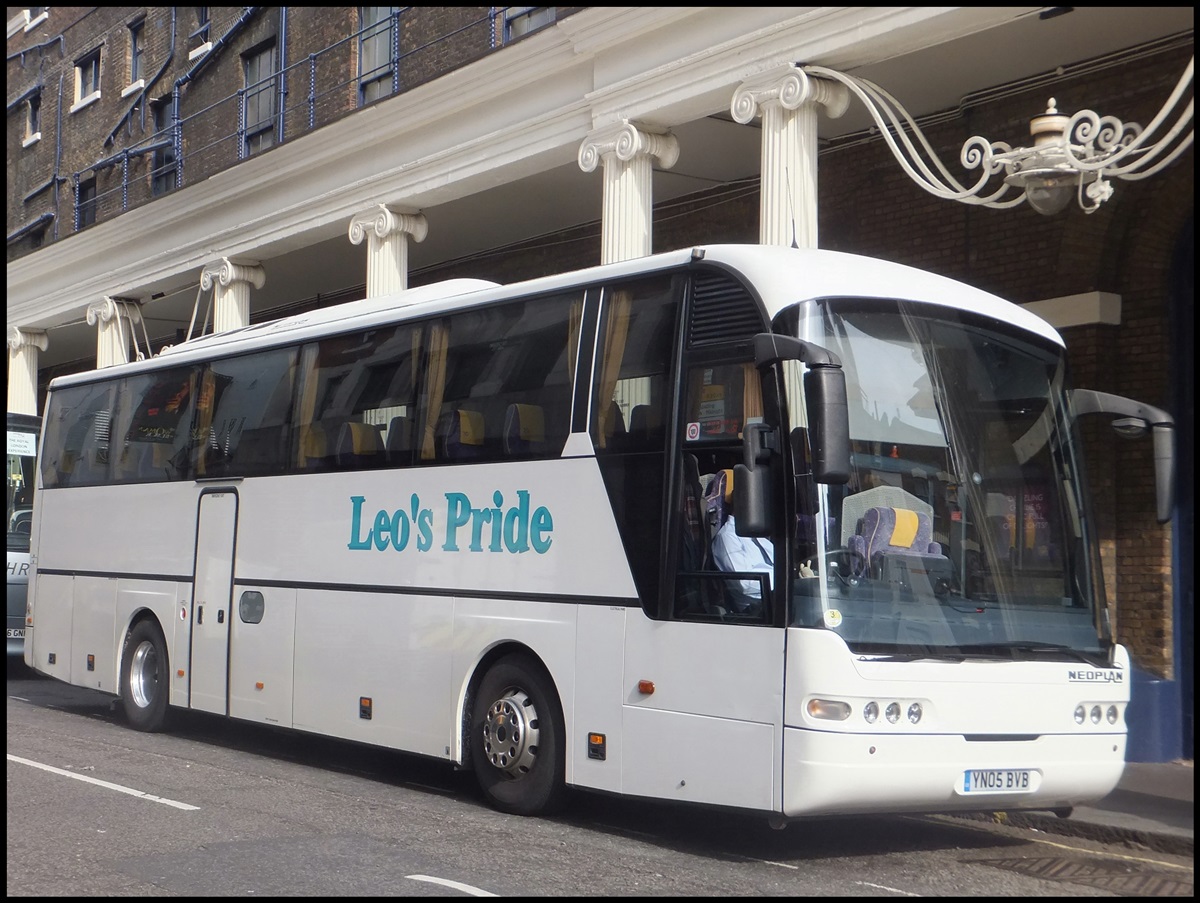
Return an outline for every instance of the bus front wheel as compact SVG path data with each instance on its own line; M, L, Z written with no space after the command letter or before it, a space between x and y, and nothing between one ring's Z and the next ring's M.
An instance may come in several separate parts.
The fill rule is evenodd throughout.
M481 787L489 802L501 811L521 815L545 815L560 809L565 797L564 723L556 694L546 671L527 656L511 655L500 660L488 671L480 685L473 704L470 740L472 766Z
M162 633L156 624L145 619L133 627L126 639L123 655L121 689L121 698L125 714L131 726L139 731L154 732L162 730L166 726L169 686L167 649Z

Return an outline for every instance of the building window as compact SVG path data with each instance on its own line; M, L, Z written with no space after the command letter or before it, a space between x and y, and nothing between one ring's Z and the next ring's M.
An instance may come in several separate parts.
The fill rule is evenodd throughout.
M77 228L81 229L95 223L97 207L97 192L96 179L94 175L79 182L77 201Z
M205 54L211 49L209 7L195 7L196 27L189 35L188 42L189 51L188 59L193 60Z
M366 104L393 93L394 87L394 67L393 52L395 20L392 15L399 9L395 7L360 7L361 30L359 40L359 68L360 104Z
M130 39L130 73L129 81L132 85L144 76L142 72L144 52L144 19L129 25Z
M40 138L40 117L41 95L39 90L30 95L27 101L27 117L25 142L30 143Z
M75 101L77 105L100 95L101 59L101 49L97 48L77 62L75 67L76 75L76 84Z
M278 103L276 64L276 48L273 42L257 49L244 57L245 81L244 106L244 156L249 156L273 146Z
M510 7L505 9L504 16L504 42L508 42L538 30L553 23L556 19L556 7Z
M44 7L30 7L23 10L25 19L24 30L27 31L31 30L48 18L48 8Z
M197 26L190 36L194 41L194 43L206 43L209 39L209 29L210 25L209 12L209 8L205 7L195 7Z
M173 131L171 117L171 101L167 99L152 104L151 109L155 133L152 140L154 144L159 145L163 142L169 142L153 151L152 159L152 195L159 196L177 188L177 170Z

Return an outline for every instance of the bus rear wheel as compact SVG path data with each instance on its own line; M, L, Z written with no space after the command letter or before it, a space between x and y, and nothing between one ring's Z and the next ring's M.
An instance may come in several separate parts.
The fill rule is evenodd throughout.
M521 815L545 815L560 809L565 799L565 729L557 696L546 671L526 655L512 655L499 660L486 674L475 696L469 737L472 765L479 784L489 802L501 811Z
M121 699L126 717L132 727L144 732L157 732L166 727L169 689L167 648L161 631L153 621L144 620L134 626L127 637L124 645L122 666Z

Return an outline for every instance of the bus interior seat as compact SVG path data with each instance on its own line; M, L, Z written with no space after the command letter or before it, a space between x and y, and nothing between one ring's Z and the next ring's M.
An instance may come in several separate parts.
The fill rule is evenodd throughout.
M379 438L379 433L374 425L355 421L350 421L342 424L339 433L336 454L337 464L340 469L361 469L376 466L382 459L382 448Z
M848 496L843 500L841 524L841 543L843 547L847 546L851 536L860 533L860 522L869 508L878 507L893 507L907 509L927 515L932 523L933 515L932 505L900 487L881 485Z
M221 468L222 472L235 470L246 475L256 475L279 472L281 461L280 451L282 431L279 426L268 426L254 429L246 429L237 437L232 449L233 468L228 461ZM215 470L212 475L218 475Z
M684 502L684 570L700 571L704 569L709 558L711 538L701 483L697 458L691 454L685 454L683 458Z
M325 428L320 423L311 423L301 428L300 441L300 451L301 465L308 469L318 469L324 465L327 453L328 445Z
M710 533L714 537L724 524L732 510L733 470L728 468L719 471L714 475L708 485L704 499L706 516Z
M485 451L484 440L484 420L481 412L465 409L459 409L445 412L439 418L436 433L437 456L439 460L463 460L483 457Z
M507 406L505 416L503 434L504 451L506 455L524 455L541 453L546 449L545 434L545 420L543 408L537 405L513 403Z
M660 411L656 407L649 404L638 404L631 409L628 433L630 440L637 445L649 444L655 442L661 442L663 425Z
M610 402L604 429L606 444L610 447L623 444L627 432L623 414L617 401L613 398Z
M676 615L723 616L724 610L721 606L722 588L702 573L711 570L711 545L712 535L709 529L698 459L693 454L685 453L683 457L683 521L681 559L678 567L682 573L677 592L676 603Z
M414 419L407 415L399 415L392 418L388 427L385 444L386 455L389 463L393 465L411 463L415 449L415 426Z
M943 556L941 545L932 540L932 521L928 514L904 508L886 507L872 507L863 515L861 532L850 537L849 548L855 555L854 567L856 575L862 576L868 573L881 577L890 577L885 572L890 559L898 556L912 560L921 572L939 576L943 570L949 576L949 560Z

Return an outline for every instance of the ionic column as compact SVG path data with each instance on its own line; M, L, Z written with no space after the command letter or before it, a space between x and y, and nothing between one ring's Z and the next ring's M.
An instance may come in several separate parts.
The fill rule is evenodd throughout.
M646 131L625 120L594 132L582 144L578 157L579 166L586 172L592 172L598 164L603 164L603 190L601 262L606 263L646 256L652 253L652 158L656 158L663 169L670 169L677 160L679 151L677 139L671 134Z
M201 275L201 289L214 291L214 332L218 333L249 326L249 293L251 287L262 288L265 283L265 270L255 261L234 261L228 258L223 258L205 267Z
M38 415L37 397L38 351L48 350L48 339L46 333L38 330L29 330L11 326L7 330L8 354L8 412Z
M129 362L131 358L131 343L134 339L134 327L141 319L139 301L106 296L103 300L90 304L87 310L87 321L89 326L98 326L96 364L97 369Z
M366 297L375 297L399 292L407 288L408 264L408 236L420 243L427 235L427 223L425 217L419 213L405 213L381 204L353 217L349 227L349 237L352 244L359 245L365 236L368 240L367 281Z
M839 83L809 76L795 67L788 67L747 80L734 94L731 105L732 116L738 123L747 124L761 111L762 131L760 210L760 244L812 248L818 247L817 140L817 106L824 105L830 118L837 118L845 112L849 102L849 91Z

